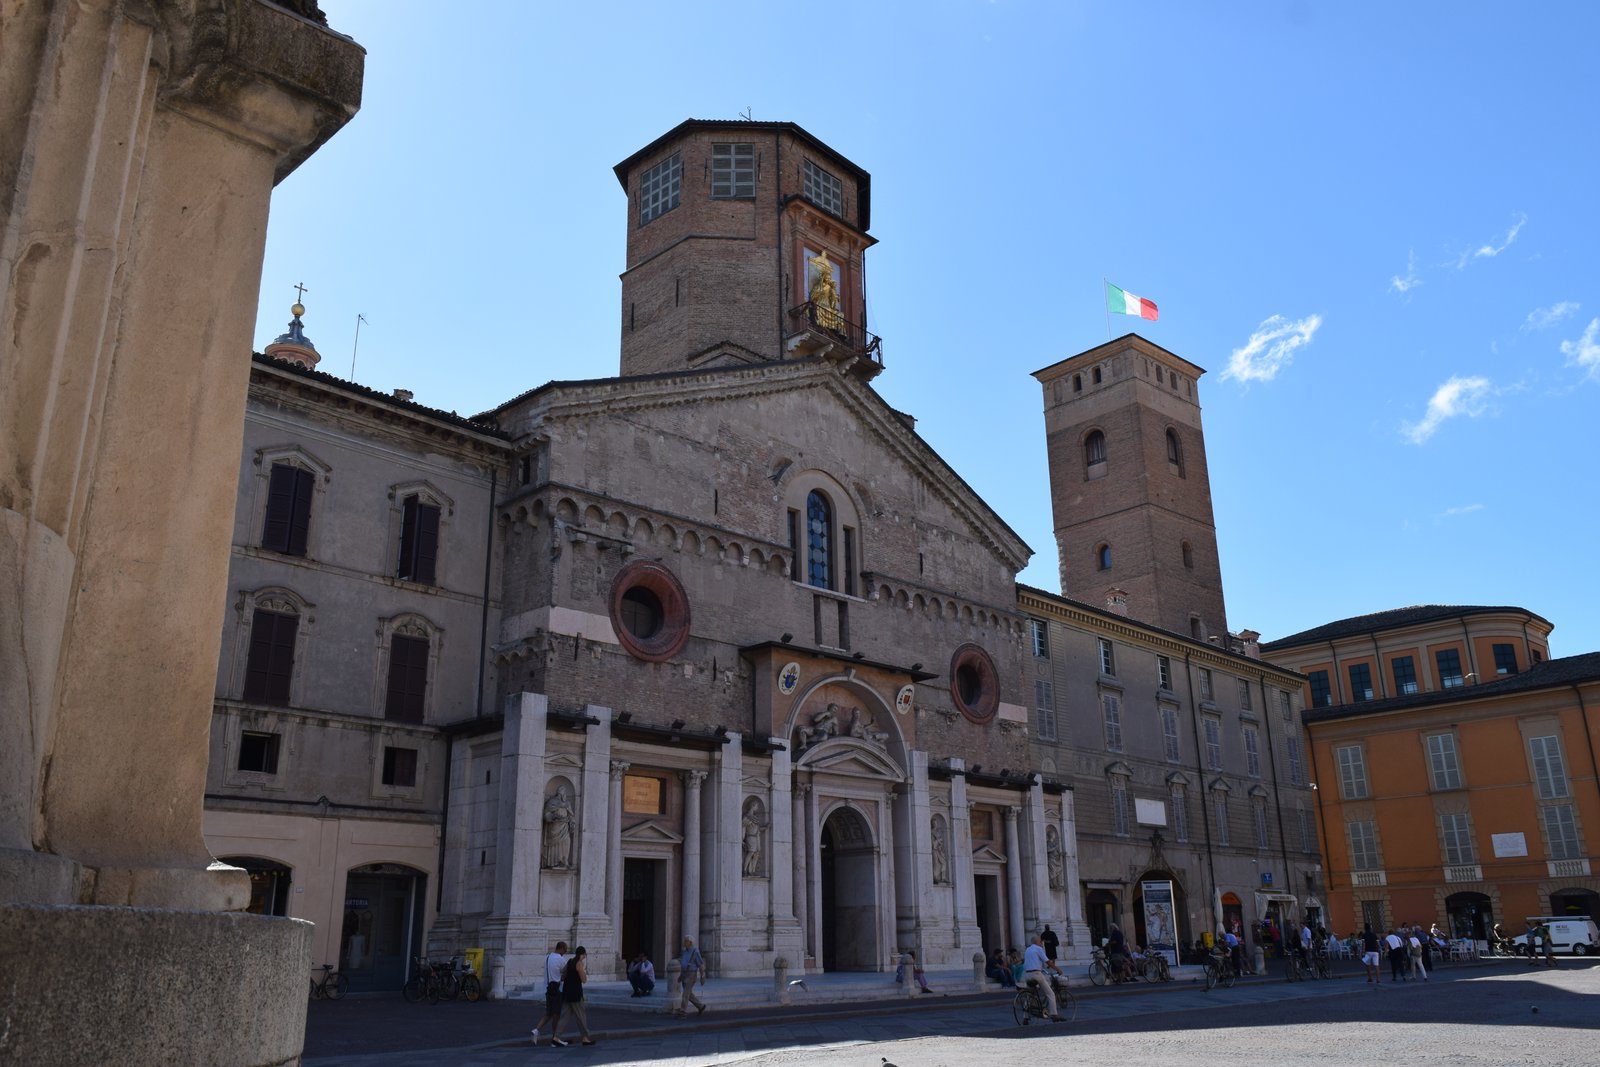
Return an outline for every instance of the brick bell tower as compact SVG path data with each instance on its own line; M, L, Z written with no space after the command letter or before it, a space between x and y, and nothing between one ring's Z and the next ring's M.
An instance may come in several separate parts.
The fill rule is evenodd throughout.
M1053 514L1063 594L1096 605L1112 602L1111 590L1125 592L1128 616L1202 641L1217 635L1226 647L1227 624L1198 394L1203 369L1133 333L1034 372L1043 389Z
M879 338L867 331L863 254L875 241L867 232L870 221L870 175L793 123L690 119L613 168L628 198L626 270L622 273L621 374L627 376L819 356L838 361L869 380L883 368Z

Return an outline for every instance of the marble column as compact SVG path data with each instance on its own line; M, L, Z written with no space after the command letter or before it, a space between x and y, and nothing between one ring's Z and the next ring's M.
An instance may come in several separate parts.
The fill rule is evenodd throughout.
M926 956L920 952L920 945L902 944L898 936L897 921L895 862L896 843L893 828L893 813L897 792L896 786L885 786L884 795L876 802L878 831L879 881L877 893L880 947L879 958L885 958L887 949L898 954L904 947L919 951L918 959L926 963Z
M929 937L937 918L931 897L933 884L931 812L927 770L927 752L915 750L910 753L910 777L895 812L897 933L901 943L913 945L926 966L937 962L931 954L934 945L942 945L948 939L944 936Z
M622 760L611 760L610 765L610 780L608 812L607 848L606 911L620 928L622 911L624 862L621 837L623 779L631 764Z
M804 972L804 960L814 955L812 947L814 943L808 918L810 911L808 904L810 889L809 871L811 866L809 859L813 847L807 833L808 819L812 788L809 783L796 781L794 785L794 798L792 804L793 839L791 856L794 888L793 902L795 919L801 931L800 959L797 963L796 971Z
M806 873L809 894L808 913L809 923L807 928L812 956L821 970L822 964L821 902L822 898L820 860L821 827L818 819L819 798L813 782L813 787L808 788L808 802L806 806L806 835L808 843Z
M590 704L585 709L586 715L601 720L587 729L584 743L580 810L578 860L578 908L573 930L575 938L589 950L592 970L599 975L614 974L616 966L617 943L620 935L620 916L610 916L606 910L610 784L610 750L612 709Z
M1078 961L1087 961L1092 951L1090 932L1086 920L1083 892L1080 880L1079 850L1075 830L1075 793L1070 788L1061 793L1061 809L1060 828L1064 865L1063 879L1066 902L1066 920L1065 939L1071 946L1071 957Z
M1024 925L1023 904L1023 860L1020 848L1018 825L1019 807L1009 806L1004 809L1004 830L1007 854L1006 873L1009 918L1008 929L1012 944L1023 946L1029 943Z
M797 890L796 865L789 859L801 853L800 844L795 834L801 828L793 795L793 775L790 754L786 749L773 749L771 753L766 865L769 873L770 885L768 924L771 951L789 960L791 969L798 975L804 973L801 928Z
M741 735L729 732L727 742L717 751L706 830L702 840L702 881L701 928L704 935L703 952L716 952L718 969L728 974L748 967L749 933L743 911L742 791L743 755Z
M1029 931L1040 931L1046 923L1054 925L1058 922L1049 885L1045 835L1046 824L1043 785L1036 782L1029 790L1024 799L1023 839L1025 843L1024 894L1025 922Z
M955 947L969 952L982 950L982 933L977 927L970 813L963 759L951 758L951 788L949 860L955 900L954 935Z
M684 803L683 866L680 937L692 937L698 945L700 940L701 876L701 790L708 773L703 771L687 771L682 773L685 790Z

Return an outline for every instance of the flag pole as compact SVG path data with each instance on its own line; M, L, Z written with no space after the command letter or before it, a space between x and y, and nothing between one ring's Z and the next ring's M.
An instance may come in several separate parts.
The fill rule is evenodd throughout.
M1112 339L1111 328L1109 322L1109 306L1107 302L1107 291L1109 287L1109 281L1103 276L1102 280L1103 284L1102 295L1103 308L1105 315L1108 342Z

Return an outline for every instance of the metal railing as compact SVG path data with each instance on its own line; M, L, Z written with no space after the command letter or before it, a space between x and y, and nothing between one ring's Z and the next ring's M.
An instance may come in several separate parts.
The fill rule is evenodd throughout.
M809 301L789 310L791 336L805 331L841 342L852 351L871 360L881 366L883 362L881 338L858 324L850 322L836 312Z

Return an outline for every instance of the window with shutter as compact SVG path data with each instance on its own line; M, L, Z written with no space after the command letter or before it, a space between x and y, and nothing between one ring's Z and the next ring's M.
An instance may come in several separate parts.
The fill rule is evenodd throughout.
M283 706L289 705L298 616L258 608L253 614L243 696L246 702Z
M315 475L310 471L289 463L273 463L270 473L267 508L262 530L261 547L293 556L306 556L310 516Z
M400 552L396 575L400 579L430 585L435 584L435 580L440 510L438 506L426 503L417 495L405 497L403 505Z
M391 639L385 714L389 720L418 723L424 719L428 661L430 648L428 639L395 633Z

